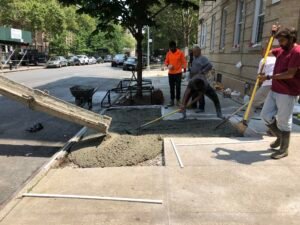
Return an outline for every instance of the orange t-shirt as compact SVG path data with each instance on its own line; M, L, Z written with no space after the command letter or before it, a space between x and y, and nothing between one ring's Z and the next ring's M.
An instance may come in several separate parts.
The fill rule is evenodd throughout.
M171 65L174 67L171 69L169 69L169 74L175 74L182 73L182 68L185 68L185 70L187 66L187 62L186 60L183 52L178 49L177 49L175 53L169 51L166 56L165 63L166 66Z

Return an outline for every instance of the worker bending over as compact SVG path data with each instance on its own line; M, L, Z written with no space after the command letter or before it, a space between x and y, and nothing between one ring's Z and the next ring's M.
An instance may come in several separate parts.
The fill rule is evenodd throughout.
M215 91L208 83L206 79L203 79L203 78L202 74L197 74L199 75L196 75L190 80L187 88L184 95L181 107L182 111L185 111L189 101L193 94L195 94L195 93L199 96L205 95L212 100L215 106L216 110L217 117L222 118L223 118L221 108L220 102L216 92Z
M213 67L209 60L204 56L201 53L201 48L198 46L194 46L193 51L193 59L190 70L190 77L192 78L197 75L199 75L204 80L207 82L206 75ZM205 98L202 94L199 100L199 107L196 111L196 113L204 112L205 110ZM197 97L198 97L198 93L193 93L193 99ZM197 108L197 102L192 105L193 108Z

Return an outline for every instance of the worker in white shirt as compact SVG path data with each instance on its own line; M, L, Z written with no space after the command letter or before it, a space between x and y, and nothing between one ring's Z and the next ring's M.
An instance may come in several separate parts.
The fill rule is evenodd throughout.
M268 80L266 80L262 83L260 88L258 89L256 94L251 108L250 111L248 119L249 120L251 119L256 109L262 105L265 101L271 89L272 83L272 79ZM271 55L267 57L265 65L263 70L263 74L267 75L271 77L273 74L274 67L275 65L276 59L277 58L272 55ZM259 75L263 60L262 58L259 65L258 73ZM264 56L265 50L262 50L262 56Z

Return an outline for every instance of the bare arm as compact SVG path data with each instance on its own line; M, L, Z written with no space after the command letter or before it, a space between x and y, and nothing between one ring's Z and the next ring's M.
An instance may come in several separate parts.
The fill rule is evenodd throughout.
M209 63L205 65L201 72L205 74L206 73L212 69L213 67L211 63L209 61Z
M288 71L278 74L273 75L272 79L279 80L286 79L290 79L294 78L294 77L296 74L298 70L298 68L289 68Z
M186 108L187 105L191 95L191 89L188 87L187 87L185 92L184 95L182 103L182 107L185 108Z
M278 74L276 74L271 77L264 75L266 74L261 74L258 76L260 80L260 82L264 82L264 81L269 79L280 80L290 79L294 78L294 77L296 74L298 70L298 68L289 68L288 71Z

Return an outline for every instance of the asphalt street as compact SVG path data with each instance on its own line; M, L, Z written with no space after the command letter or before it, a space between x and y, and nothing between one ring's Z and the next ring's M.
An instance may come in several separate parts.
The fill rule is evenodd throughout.
M0 95L0 181L0 208L23 186L25 182L39 170L43 165L47 163L50 159L81 127L75 124L71 123L49 116L46 114L32 111L25 106L4 97ZM48 91L52 95L67 101L74 103L74 99L69 90L70 86L81 84L99 87L98 91L105 91L116 86L120 79L131 76L131 72L125 72L118 68L111 68L109 64L83 66L68 67L57 69L44 69L28 71L8 73L3 76L30 87ZM44 129L36 133L30 133L25 130L31 127L36 123L42 123ZM94 104L99 107L101 99L94 99Z

